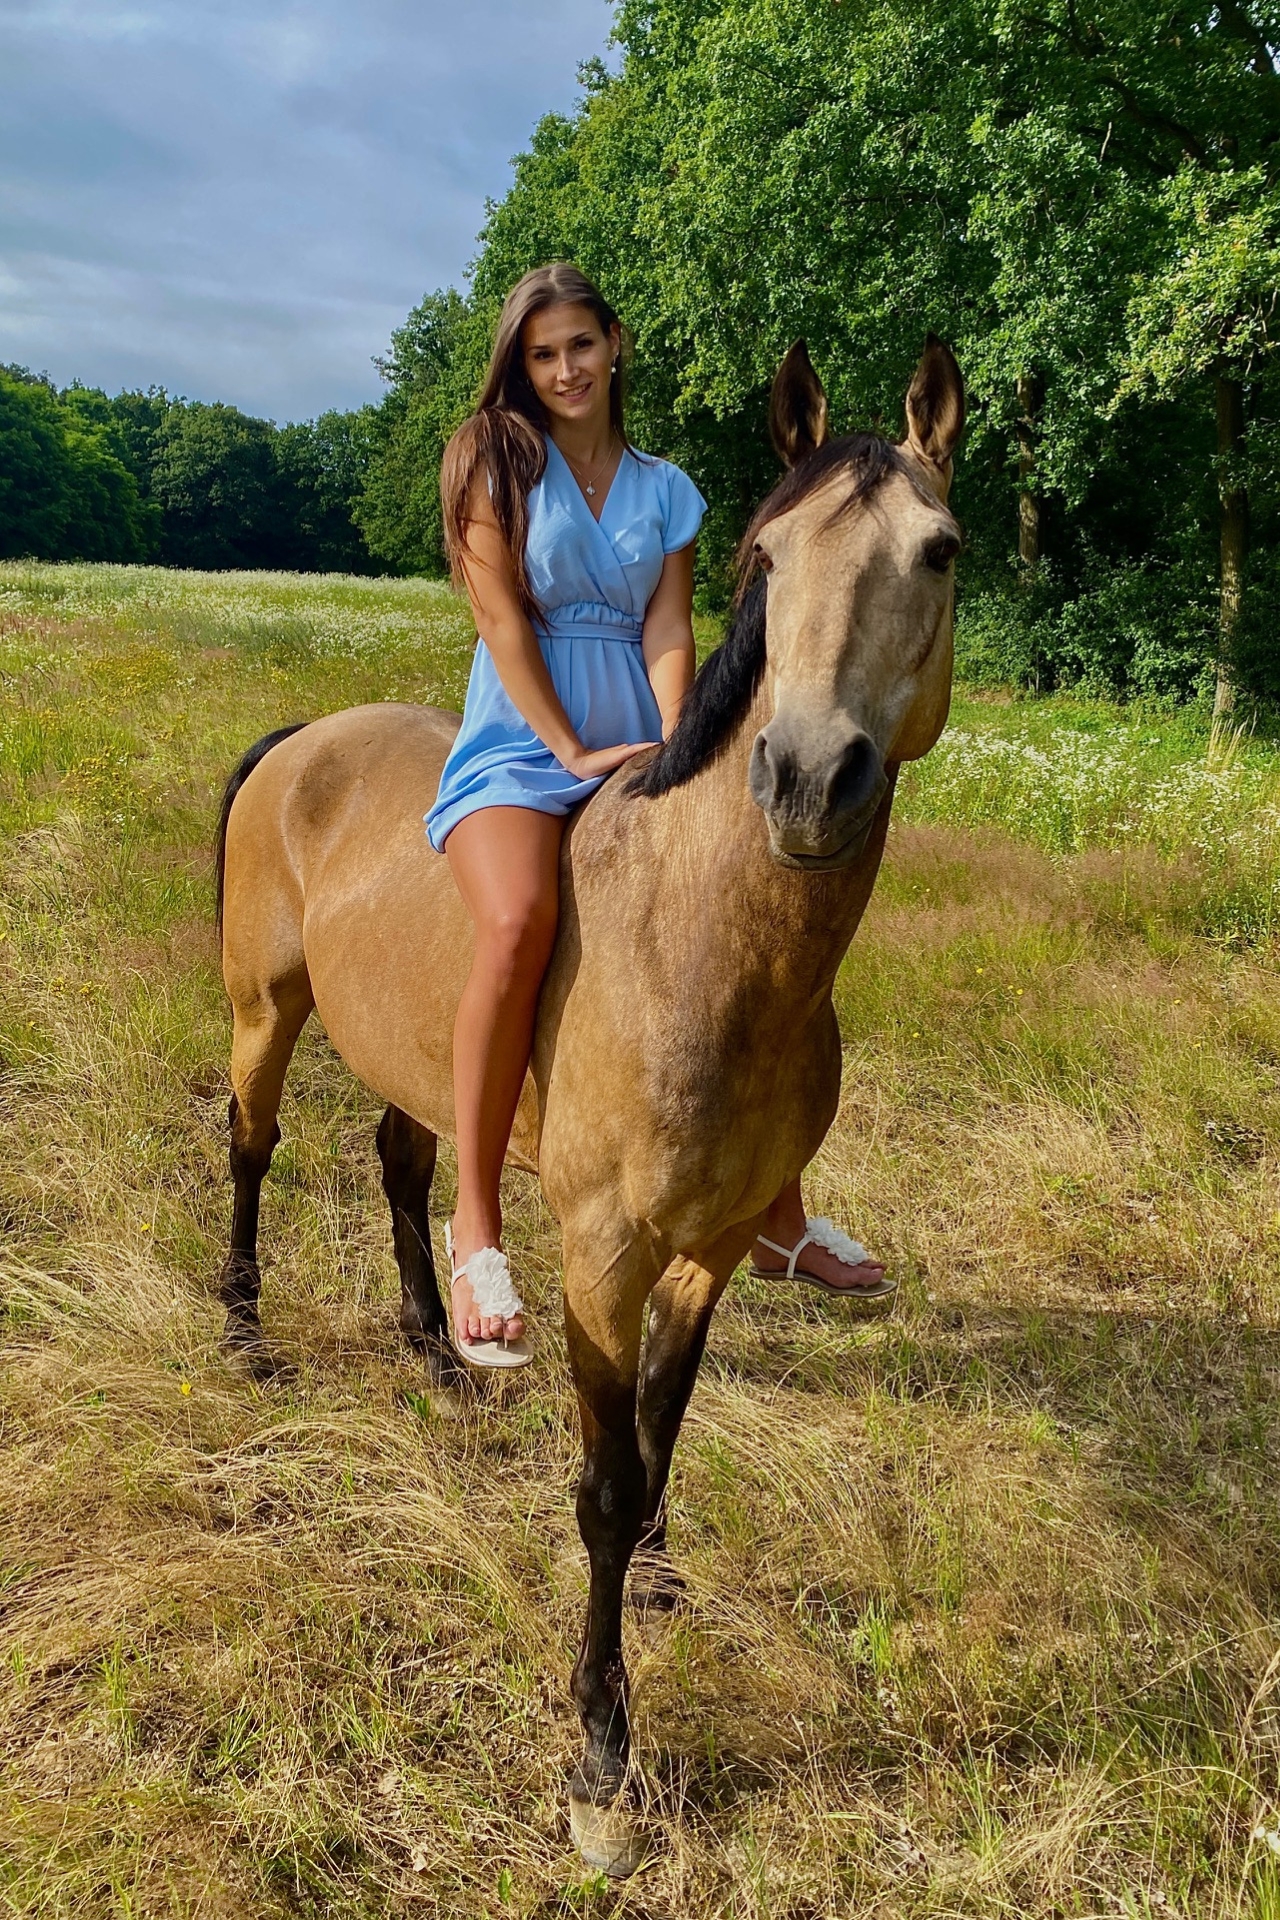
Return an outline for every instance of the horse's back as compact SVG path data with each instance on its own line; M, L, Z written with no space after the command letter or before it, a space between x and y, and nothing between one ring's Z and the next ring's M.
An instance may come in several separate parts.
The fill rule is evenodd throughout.
M472 953L472 925L444 859L428 846L423 824L459 723L458 716L435 709L386 703L347 710L314 722L275 747L251 773L232 809L227 842L226 966L232 999L243 984L245 949L256 949L258 968L305 964L317 1010L333 1043L355 1073L382 1096L436 1131L453 1131L451 1026Z

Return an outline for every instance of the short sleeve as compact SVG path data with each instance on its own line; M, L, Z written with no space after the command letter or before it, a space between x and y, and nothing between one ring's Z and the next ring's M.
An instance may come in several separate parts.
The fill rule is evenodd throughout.
M671 554L688 546L698 534L707 505L701 493L682 470L670 463L664 463L667 483L667 495L663 523L663 554Z

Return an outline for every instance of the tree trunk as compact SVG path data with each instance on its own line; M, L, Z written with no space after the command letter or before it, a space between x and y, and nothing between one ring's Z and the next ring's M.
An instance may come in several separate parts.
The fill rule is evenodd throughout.
M1215 378L1219 501L1220 505L1220 600L1217 675L1213 713L1215 718L1232 710L1235 698L1232 670L1233 645L1242 606L1244 575L1249 543L1249 506L1247 489L1239 471L1245 430L1242 382L1219 373Z
M1019 576L1022 584L1029 586L1034 579L1040 563L1042 539L1042 506L1040 498L1031 482L1035 467L1036 418L1041 402L1040 383L1034 375L1024 372L1017 379L1017 396L1019 411L1016 427L1018 456L1019 506L1019 532L1018 536Z

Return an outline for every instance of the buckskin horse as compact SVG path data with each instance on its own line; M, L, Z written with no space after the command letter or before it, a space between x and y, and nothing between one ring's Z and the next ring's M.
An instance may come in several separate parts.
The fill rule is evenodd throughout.
M953 561L961 541L947 501L965 403L952 352L931 335L906 397L906 437L828 436L826 396L800 341L774 379L769 425L787 471L753 518L743 545L743 587L728 637L702 668L669 742L611 777L573 820L563 843L560 932L539 1005L533 1057L509 1158L536 1171L562 1231L566 1332L585 1450L575 1509L591 1567L585 1631L571 1680L586 1742L569 1790L572 1833L588 1863L624 1875L640 1858L638 1831L623 1797L630 1738L621 1631L626 1572L638 1545L661 1564L668 1469L715 1305L776 1194L811 1161L836 1113L842 1053L831 988L878 875L899 765L929 752L948 716L952 667ZM224 794L218 851L224 979L234 1010L230 1152L235 1214L221 1285L231 1343L261 1352L256 1247L260 1188L278 1139L277 1110L292 1049L313 1007L349 1067L388 1104L377 1134L402 1289L401 1326L441 1379L448 1366L445 1314L433 1267L428 1206L438 1135L452 1131L451 1032L471 953L472 927L445 860L429 851L421 824L459 720L442 710L391 704L357 708L269 736L248 752Z

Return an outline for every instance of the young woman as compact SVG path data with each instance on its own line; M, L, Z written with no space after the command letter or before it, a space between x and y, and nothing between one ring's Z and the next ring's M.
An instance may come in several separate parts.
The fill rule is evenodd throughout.
M446 541L455 576L466 586L479 636L461 727L426 822L431 846L445 853L477 930L473 965L459 1005L453 1041L459 1195L449 1234L454 1333L463 1357L483 1366L525 1363L524 1315L501 1246L500 1173L530 1053L537 996L557 930L559 849L567 817L616 767L672 732L696 667L691 619L694 545L706 504L683 471L631 448L623 422L622 324L591 283L571 265L557 263L526 274L505 300L481 400L446 449L440 483ZM798 1180L776 1200L755 1250L755 1268L865 1297L886 1291L884 1269L824 1221L806 1221Z

